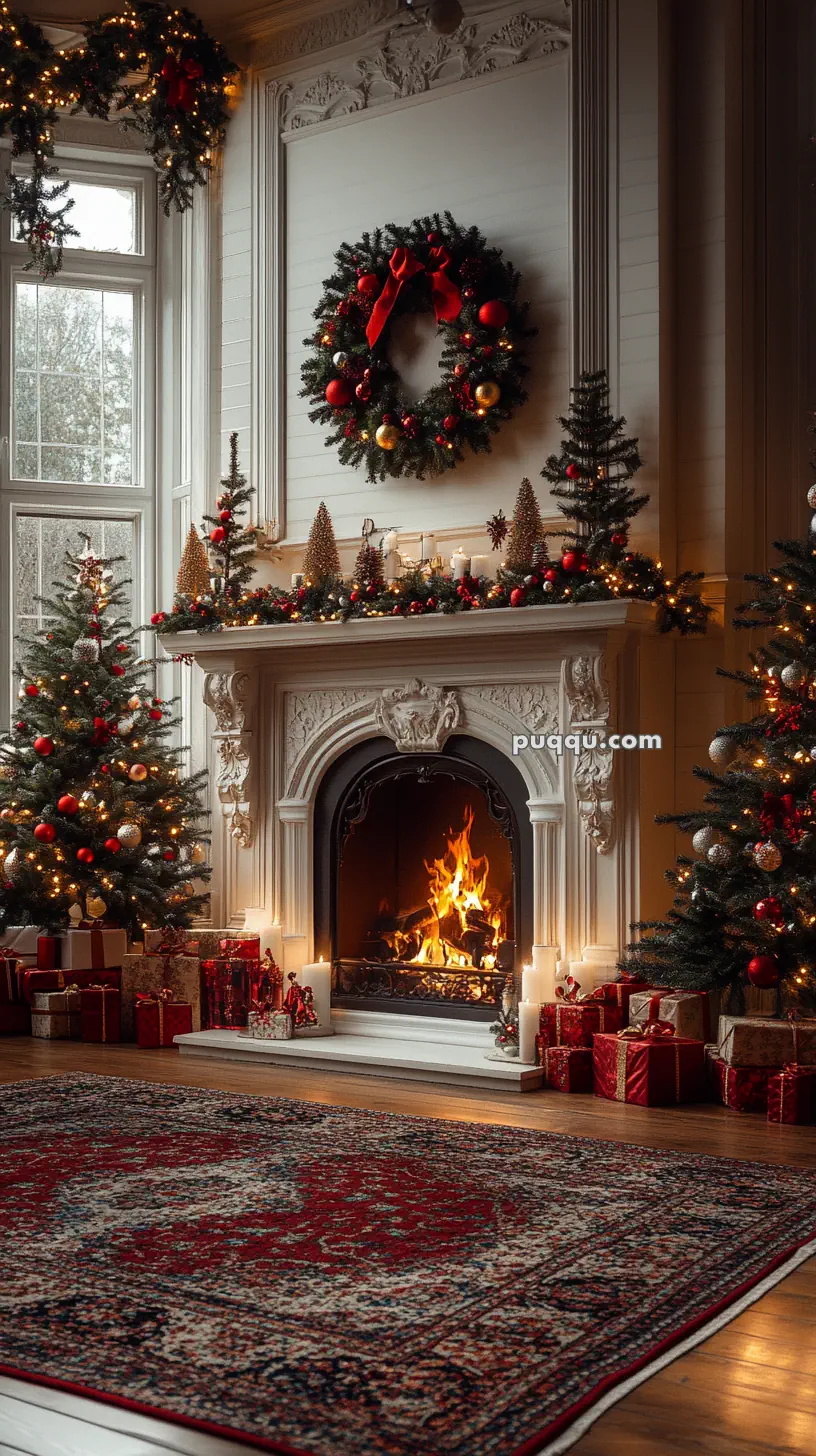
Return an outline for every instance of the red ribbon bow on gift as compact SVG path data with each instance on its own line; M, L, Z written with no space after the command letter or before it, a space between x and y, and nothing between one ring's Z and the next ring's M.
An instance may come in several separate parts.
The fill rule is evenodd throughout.
M676 1029L671 1022L659 1020L642 1023L634 1023L618 1032L617 1036L624 1039L659 1040L673 1038L676 1034Z
M794 841L798 838L801 815L796 806L794 795L788 793L778 796L766 791L763 796L762 806L759 817L760 825L763 835L769 839L779 827Z
M114 735L117 727L116 719L108 721L101 717L95 717L93 721L93 732L91 741L93 745L97 746L106 744Z
M191 58L180 60L169 54L161 70L162 79L167 82L167 91L166 102L169 107L184 111L191 110L196 98L197 82L204 76L204 69L201 63Z
M183 954L188 944L188 936L187 931L181 928L171 927L164 931L162 940L155 954L169 956Z
M372 348L382 332L404 284L423 270L423 264L409 248L400 246L395 248L389 260L389 274L382 290L375 303L366 328L366 336L369 344ZM430 277L432 301L437 322L454 320L459 316L462 306L461 291L448 277L446 271L452 261L447 250L440 246L431 249L424 270Z

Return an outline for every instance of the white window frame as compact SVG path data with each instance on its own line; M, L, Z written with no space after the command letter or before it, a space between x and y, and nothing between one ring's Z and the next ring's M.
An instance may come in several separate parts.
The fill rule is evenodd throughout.
M155 170L145 154L106 153L103 158L89 157L87 147L58 149L59 179L136 187L137 240L142 252L117 254L78 248L65 248L61 273L45 284L107 288L129 292L134 296L133 472L131 485L21 480L12 476L14 287L18 281L41 282L36 271L23 271L29 255L26 244L13 240L10 214L0 217L0 726L9 723L15 699L13 683L16 559L16 525L19 515L57 515L73 521L127 518L134 523L134 559L131 568L134 626L145 622L152 608L155 586L157 465L156 392L159 306L159 257ZM8 166L8 150L0 150L0 171Z

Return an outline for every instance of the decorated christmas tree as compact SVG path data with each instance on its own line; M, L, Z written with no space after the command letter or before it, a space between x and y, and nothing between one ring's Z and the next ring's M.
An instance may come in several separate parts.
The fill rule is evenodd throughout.
M204 817L200 802L206 774L181 777L179 766L185 750L167 744L177 720L147 684L145 665L136 661L130 624L118 610L125 601L121 587L113 585L113 561L98 558L87 545L81 555L67 553L65 576L42 606L48 625L23 651L17 670L21 685L19 717L0 741L0 926L33 924L48 929L66 928L73 906L93 918L104 918L132 930L151 925L187 925L207 901L193 883L208 878L205 845L199 840Z
M721 728L708 749L714 767L693 770L707 789L703 808L659 818L691 834L696 857L682 855L667 876L677 892L666 920L639 924L643 939L629 947L626 969L644 971L653 983L694 989L729 987L738 1006L744 986L777 987L781 1005L816 1007L816 608L816 516L804 539L773 543L783 559L768 572L746 578L756 587L752 599L739 609L735 627L773 629L764 646L752 658L750 671L719 671L745 687L747 700L758 705L752 718ZM815 485L807 499L816 508Z
M177 574L176 585L176 595L194 598L206 595L211 591L210 570L206 550L195 526L191 523Z
M325 503L321 501L311 528L303 559L303 572L308 581L314 584L321 584L336 581L341 572L339 556L331 518Z
M506 567L511 571L524 573L530 571L536 546L543 537L544 528L536 497L529 479L524 477L520 486L513 514L506 554Z
M206 515L204 520L209 529L210 547L217 575L221 578L221 593L226 599L237 600L253 575L253 560L257 544L256 532L238 519L239 514L247 507L253 493L238 467L238 434L234 431L230 436L230 463L228 476L222 478L221 491L216 501L217 515Z

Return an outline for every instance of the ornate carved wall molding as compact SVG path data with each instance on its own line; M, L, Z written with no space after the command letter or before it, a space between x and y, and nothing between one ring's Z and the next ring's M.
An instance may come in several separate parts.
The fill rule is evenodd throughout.
M306 750L311 748L314 741L330 721L339 718L351 709L372 699L373 695L361 689L328 688L321 690L311 690L287 692L285 696L285 778L288 790L291 783L294 771Z
M440 752L451 733L458 727L461 714L459 699L454 691L431 684L424 684L413 678L403 686L383 691L376 706L375 717L379 731L390 737L400 752Z
M610 703L605 677L603 655L568 658L564 664L564 686L570 713L570 725L573 730L598 740L596 745L581 748L573 769L573 784L579 816L585 832L600 854L607 853L612 846L614 821L614 804L611 787L614 764L614 751L599 745L606 740L609 723Z
M570 28L563 22L521 11L505 20L478 20L457 30L451 37L439 36L418 25L394 27L384 34L371 54L348 58L310 79L294 81L281 88L280 121L283 132L291 132L388 103L429 92L438 87L493 74L529 61L568 50Z
M492 707L503 716L512 720L515 727L529 733L547 733L557 731L559 719L559 695L557 683L542 684L499 684L471 687L466 690L468 696L477 696L484 711L488 713Z
M219 799L232 836L241 848L248 848L252 843L254 831L250 794L252 771L252 722L257 686L255 675L247 672L211 673L205 677L203 696L206 704L214 713L216 728L213 737L216 747L215 781Z

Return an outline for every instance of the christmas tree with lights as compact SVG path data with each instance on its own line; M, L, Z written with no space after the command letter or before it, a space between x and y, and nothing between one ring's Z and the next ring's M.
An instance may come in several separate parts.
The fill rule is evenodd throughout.
M744 685L747 699L759 706L750 719L721 728L708 749L714 768L694 768L695 775L707 786L702 809L659 817L691 834L696 857L682 855L667 876L676 893L666 920L637 925L643 938L629 947L624 968L645 974L652 984L692 989L728 988L737 1007L746 986L777 989L780 1006L816 1008L816 621L816 515L804 539L773 543L782 558L770 571L745 578L755 587L752 599L741 607L733 625L743 629L771 629L764 646L752 656L750 671L717 671ZM808 503L816 509L816 484L809 490Z
M67 553L64 581L55 582L54 598L43 600L44 629L26 646L16 670L20 680L18 719L0 736L0 927L32 924L51 931L69 926L69 911L136 931L145 926L187 926L208 900L194 882L208 879L201 800L206 774L181 777L179 766L185 751L167 744L176 723L169 704L156 697L145 681L145 665L137 662L130 623L119 611L125 599L120 585L113 585L113 561L96 556L88 543L80 555Z
M205 527L209 527L209 541L220 592L227 599L233 601L239 599L254 573L253 561L257 546L255 530L237 519L248 506L253 492L239 468L238 459L238 433L234 432L229 436L230 456L229 473L221 480L221 490L216 502L217 515L204 516Z

